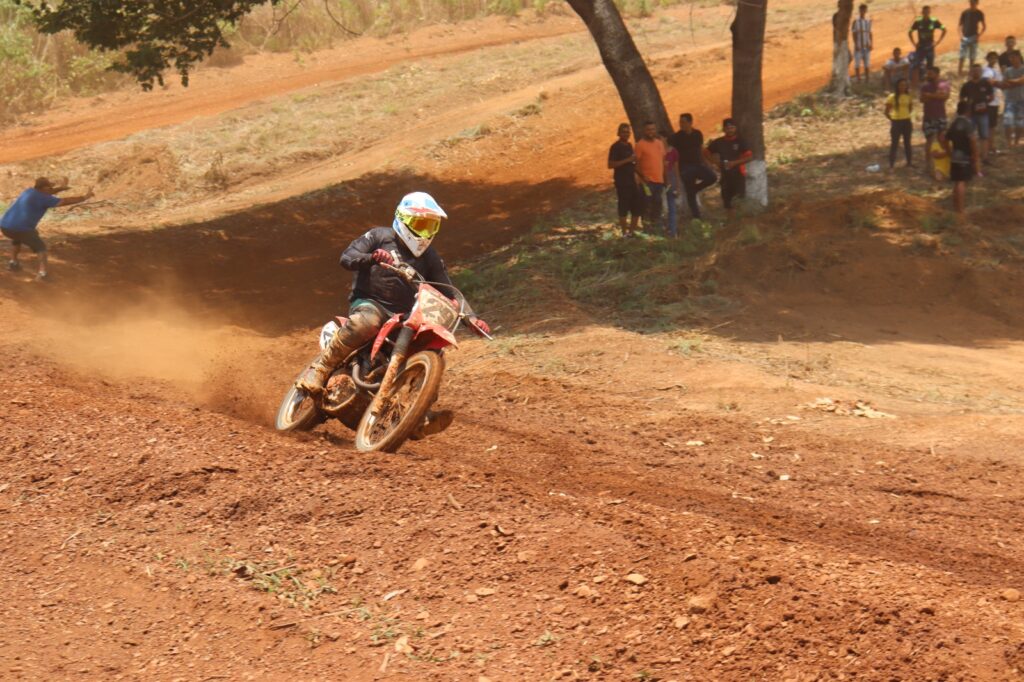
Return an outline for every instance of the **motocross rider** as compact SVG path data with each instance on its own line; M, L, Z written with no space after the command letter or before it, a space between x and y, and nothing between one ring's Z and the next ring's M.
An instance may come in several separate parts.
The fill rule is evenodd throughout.
M431 244L447 215L433 198L425 192L413 192L403 197L397 207L392 227L375 227L352 242L340 257L340 266L356 272L353 282L348 320L335 334L320 355L295 383L297 387L314 396L321 395L328 376L351 354L376 336L384 322L394 314L408 314L415 303L415 290L397 273L380 265L402 262L411 266L427 281L450 285L451 281L443 261ZM469 311L471 324L488 334L491 328Z

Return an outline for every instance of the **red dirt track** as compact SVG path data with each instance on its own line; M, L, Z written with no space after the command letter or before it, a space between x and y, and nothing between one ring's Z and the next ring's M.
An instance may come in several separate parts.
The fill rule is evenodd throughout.
M1024 322L1020 270L968 269L952 255L905 250L836 222L856 201L879 203L914 221L927 211L925 199L875 195L829 204L810 198L783 217L799 229L715 263L722 288L743 307L703 329L671 329L658 335L619 328L553 293L537 311L514 302L483 314L502 327L494 344L469 339L451 355L440 402L459 415L447 433L405 446L399 455L358 455L347 431L334 424L294 437L269 428L278 399L315 347L315 324L335 312L349 279L333 262L341 245L381 214L382 198L412 184L435 193L461 224L443 234L445 251L455 262L511 240L608 178L600 158L620 113L607 84L583 78L550 96L530 140L545 162L501 156L506 139L483 139L474 162L427 165L420 174L362 173L351 179L340 163L285 178L255 206L233 196L136 216L138 224L183 216L190 221L155 229L67 230L54 240L55 280L44 287L5 272L0 290L0 679L437 681L644 680L1020 680L1024 672L1023 384ZM377 46L340 71L316 66L300 84L285 73L218 93L222 79L150 96L119 95L82 113L58 110L37 127L0 133L0 162L52 154L385 65ZM727 108L728 68L714 49L654 61L669 105L708 119ZM770 101L781 101L821 80L830 48L787 34L772 38L766 75ZM452 35L450 51L579 30L570 20L558 19L521 28ZM896 418L865 418L808 408L822 394L850 403L863 398ZM987 0L990 26L1023 21L1008 0ZM722 347L691 353L667 345L696 331ZM675 61L710 71L698 82L672 76ZM1016 208L1002 217L1007 224L1024 218Z

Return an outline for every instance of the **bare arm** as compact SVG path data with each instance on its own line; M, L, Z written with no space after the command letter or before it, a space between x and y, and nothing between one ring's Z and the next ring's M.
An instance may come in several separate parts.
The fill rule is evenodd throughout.
M627 165L636 161L636 157L635 154L624 159L616 161L608 160L608 169L617 169L620 167Z
M74 197L66 197L59 200L57 207L64 207L82 203L90 199L95 196L93 191L91 188L85 195Z
M945 38L947 34L947 29L943 26L942 31L939 40L935 42L935 47L938 47Z

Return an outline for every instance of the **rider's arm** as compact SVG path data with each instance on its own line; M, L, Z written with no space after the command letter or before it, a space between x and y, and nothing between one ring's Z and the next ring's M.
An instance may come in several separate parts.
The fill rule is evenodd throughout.
M381 241L376 234L376 230L370 230L352 242L343 253L340 258L340 265L344 268L353 271L371 267L375 262L372 257L373 252L380 247Z
M454 286L443 260L437 252L431 247L425 254L426 271L423 276L427 281ZM475 315L468 301L465 301L464 313L474 319ZM439 289L447 296L451 297L452 292L445 287Z

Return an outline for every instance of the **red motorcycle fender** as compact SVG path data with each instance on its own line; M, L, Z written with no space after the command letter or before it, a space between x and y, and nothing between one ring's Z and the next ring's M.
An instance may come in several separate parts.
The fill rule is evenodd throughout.
M387 337L394 328L400 321L400 316L395 314L383 324L374 342L371 353L370 359L373 360Z
M449 345L458 347L456 339L452 333L446 328L442 326L429 323L423 323L416 331L415 340L423 344L423 347L430 349L441 349ZM431 339L428 335L432 335L436 338ZM420 338L426 336L429 338Z

